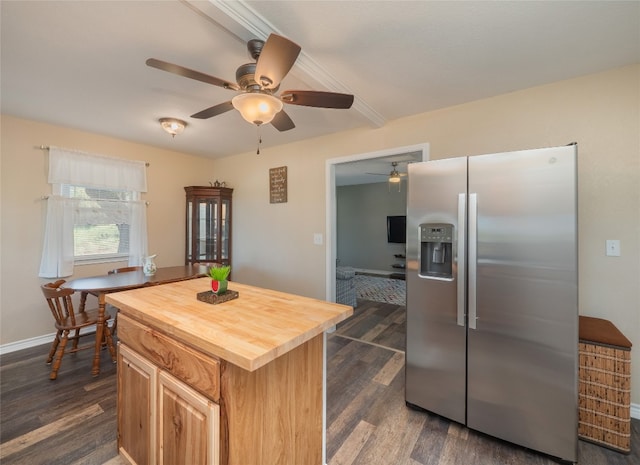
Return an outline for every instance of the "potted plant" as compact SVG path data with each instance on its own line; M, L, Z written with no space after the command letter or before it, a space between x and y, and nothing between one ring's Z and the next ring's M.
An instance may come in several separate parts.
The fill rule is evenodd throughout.
M211 267L209 271L209 275L212 280L211 284L212 290L214 294L219 295L223 294L227 291L228 281L227 279L230 272L230 266L220 266L218 267Z

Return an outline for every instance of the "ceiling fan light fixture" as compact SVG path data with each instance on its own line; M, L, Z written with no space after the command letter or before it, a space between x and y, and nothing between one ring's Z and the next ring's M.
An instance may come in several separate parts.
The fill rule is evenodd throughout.
M258 126L270 123L278 112L282 110L283 104L281 100L269 94L256 92L237 94L232 100L233 107L238 110L244 119L248 122Z
M392 170L389 174L388 181L389 187L389 191L391 191L391 185L396 186L397 184L397 189L399 193L401 190L401 176L397 169L396 170L397 162L392 162Z
M389 190L391 193L391 187L393 186L397 186L397 191L400 192L401 190L401 178L399 174L396 171L394 175L393 171L389 176L388 181Z
M181 134L184 130L187 125L185 121L179 119L173 118L160 118L159 121L163 130L175 137L175 135Z

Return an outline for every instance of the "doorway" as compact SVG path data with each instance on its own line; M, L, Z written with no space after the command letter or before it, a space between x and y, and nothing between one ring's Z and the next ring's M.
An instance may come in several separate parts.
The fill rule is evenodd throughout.
M414 153L416 161L429 161L429 143L418 145L394 148L380 151L363 153L330 159L326 160L326 219L326 274L325 278L326 286L326 299L335 303L336 293L336 282L337 236L337 204L336 197L337 187L340 183L337 179L337 173L343 171L338 176L350 176L354 183L367 181L362 177L368 173L372 175L378 175L380 161L384 160L392 160L396 157ZM391 168L391 161L387 163ZM373 180L368 182L381 182ZM340 168L349 168L343 170Z

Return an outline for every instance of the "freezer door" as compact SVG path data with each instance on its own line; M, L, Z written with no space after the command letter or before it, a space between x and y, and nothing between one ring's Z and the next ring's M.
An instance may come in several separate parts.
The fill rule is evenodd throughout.
M469 205L469 224L476 223L477 230L469 232L469 238L477 234L477 257L469 256L469 287L475 286L475 308L469 308L468 357L467 425L471 428L573 462L577 461L577 357L578 335L577 227L576 146L469 157L469 197L474 196L478 206Z
M458 308L458 289L464 289L464 273L460 276L458 255L460 251L459 236L464 237L465 225L458 220L460 198L464 200L466 196L466 157L410 164L408 169L407 226L407 336L406 359L406 401L460 423L465 422L465 367L466 335L464 311L464 292ZM445 229L450 228L453 236L451 244L444 244L451 249L436 247L428 251L436 265L435 273L427 269L420 270L422 264L427 262L421 242L421 224L447 225ZM453 259L451 269L440 265L449 258L445 250L451 250ZM443 236L443 241L450 240Z

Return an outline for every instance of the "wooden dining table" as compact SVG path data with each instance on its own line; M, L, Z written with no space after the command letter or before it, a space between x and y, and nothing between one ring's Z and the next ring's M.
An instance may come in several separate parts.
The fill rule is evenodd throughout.
M84 308L88 294L96 296L98 300L98 321L96 325L96 337L95 350L92 371L92 376L98 376L100 372L100 354L106 310L105 296L110 293L145 287L187 280L207 276L208 266L196 264L182 266L162 267L158 268L155 274L151 276L146 275L140 270L89 277L75 279L65 282L62 287L72 289L77 292L81 292L80 309Z

